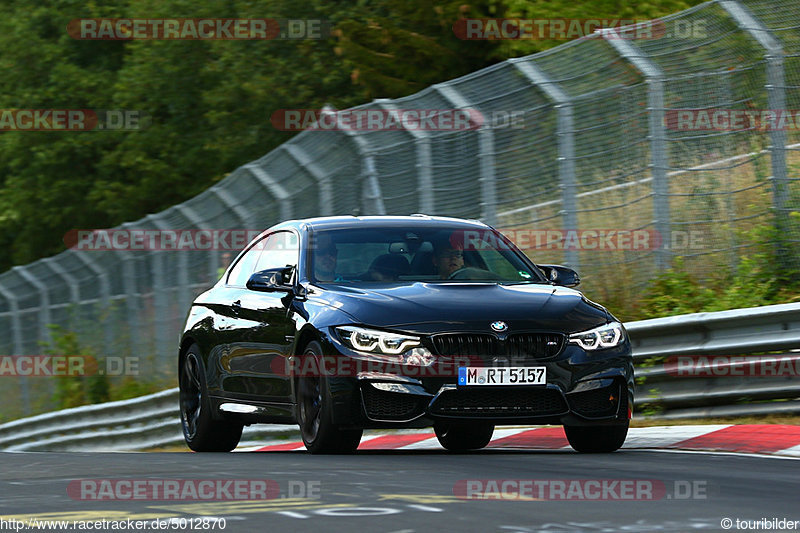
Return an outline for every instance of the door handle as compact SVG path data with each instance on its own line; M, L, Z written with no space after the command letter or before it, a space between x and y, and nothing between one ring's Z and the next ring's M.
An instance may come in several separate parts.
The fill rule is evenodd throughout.
M232 303L231 307L233 311L233 313L238 315L238 314L241 310L242 309L241 300L237 300Z

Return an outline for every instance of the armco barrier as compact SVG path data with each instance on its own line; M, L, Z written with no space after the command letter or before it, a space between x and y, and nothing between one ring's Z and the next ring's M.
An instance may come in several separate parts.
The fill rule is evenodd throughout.
M122 451L174 446L184 444L179 420L178 389L174 388L134 399L72 408L9 422L0 426L0 449L8 451L78 451L109 450ZM262 441L296 433L296 427L284 425L258 425L244 428L242 444L252 441Z
M769 376L738 376L731 372L722 372L718 377L710 368L702 374L710 377L686 377L670 373L659 360L664 357L686 355L720 355L739 356L752 354L797 351L800 346L800 304L794 303L708 313L699 313L627 323L626 327L632 340L639 384L637 388L637 405L649 404L661 419L681 419L729 416L762 416L768 414L789 414L800 413L800 379L797 375ZM780 359L792 361L795 369L800 368L800 353L780 353Z
M682 377L668 371L660 358L678 355L743 355L781 351L783 358L800 363L800 342L800 303L794 303L710 313L700 313L626 323L633 345L637 379L637 404L646 404L659 411L658 418L683 419L716 416L732 416L800 413L800 378L796 375L776 377L725 376L703 377ZM0 425L0 449L10 451L56 450L65 451L110 450L138 450L183 444L178 411L178 388L165 391L134 399L68 409L23 419ZM245 428L242 444L289 436L297 439L297 427L290 425L256 425Z

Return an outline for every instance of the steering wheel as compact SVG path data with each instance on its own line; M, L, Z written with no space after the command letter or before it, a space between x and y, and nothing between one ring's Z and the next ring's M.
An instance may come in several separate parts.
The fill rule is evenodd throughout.
M469 270L472 270L468 267L463 267L455 271L450 274L447 279L451 280L454 279L465 279L469 277Z
M489 270L472 267L464 267L451 273L447 279L452 280L456 280L467 279L475 281L499 281L504 280L502 276Z

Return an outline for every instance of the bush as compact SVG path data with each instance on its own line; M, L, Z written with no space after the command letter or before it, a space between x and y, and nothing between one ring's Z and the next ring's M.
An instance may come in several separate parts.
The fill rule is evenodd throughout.
M793 256L786 253L786 248L780 245L781 240L776 229L770 226L759 226L743 233L743 242L749 243L741 249L748 251L739 257L734 272L715 278L701 280L687 269L682 258L678 257L674 260L673 267L657 277L642 299L637 318L642 319L668 316L696 312L708 312L800 301L800 280Z
M45 346L45 354L52 355L85 356L88 360L97 362L84 367L87 375L79 376L57 376L54 396L53 400L59 409L74 407L87 404L104 402L110 399L108 377L96 371L104 366L102 361L97 360L91 349L85 347L81 347L75 332L66 330L56 325L50 325L51 335L51 342Z

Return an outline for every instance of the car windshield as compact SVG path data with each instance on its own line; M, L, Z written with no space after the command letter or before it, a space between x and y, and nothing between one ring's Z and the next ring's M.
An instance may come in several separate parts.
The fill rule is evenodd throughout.
M310 249L310 278L316 282L359 283L380 282L384 283L468 281L506 283L546 283L540 272L523 259L520 252L502 234L488 228L468 229L438 225L434 227L409 229L396 227L356 228L313 231Z

